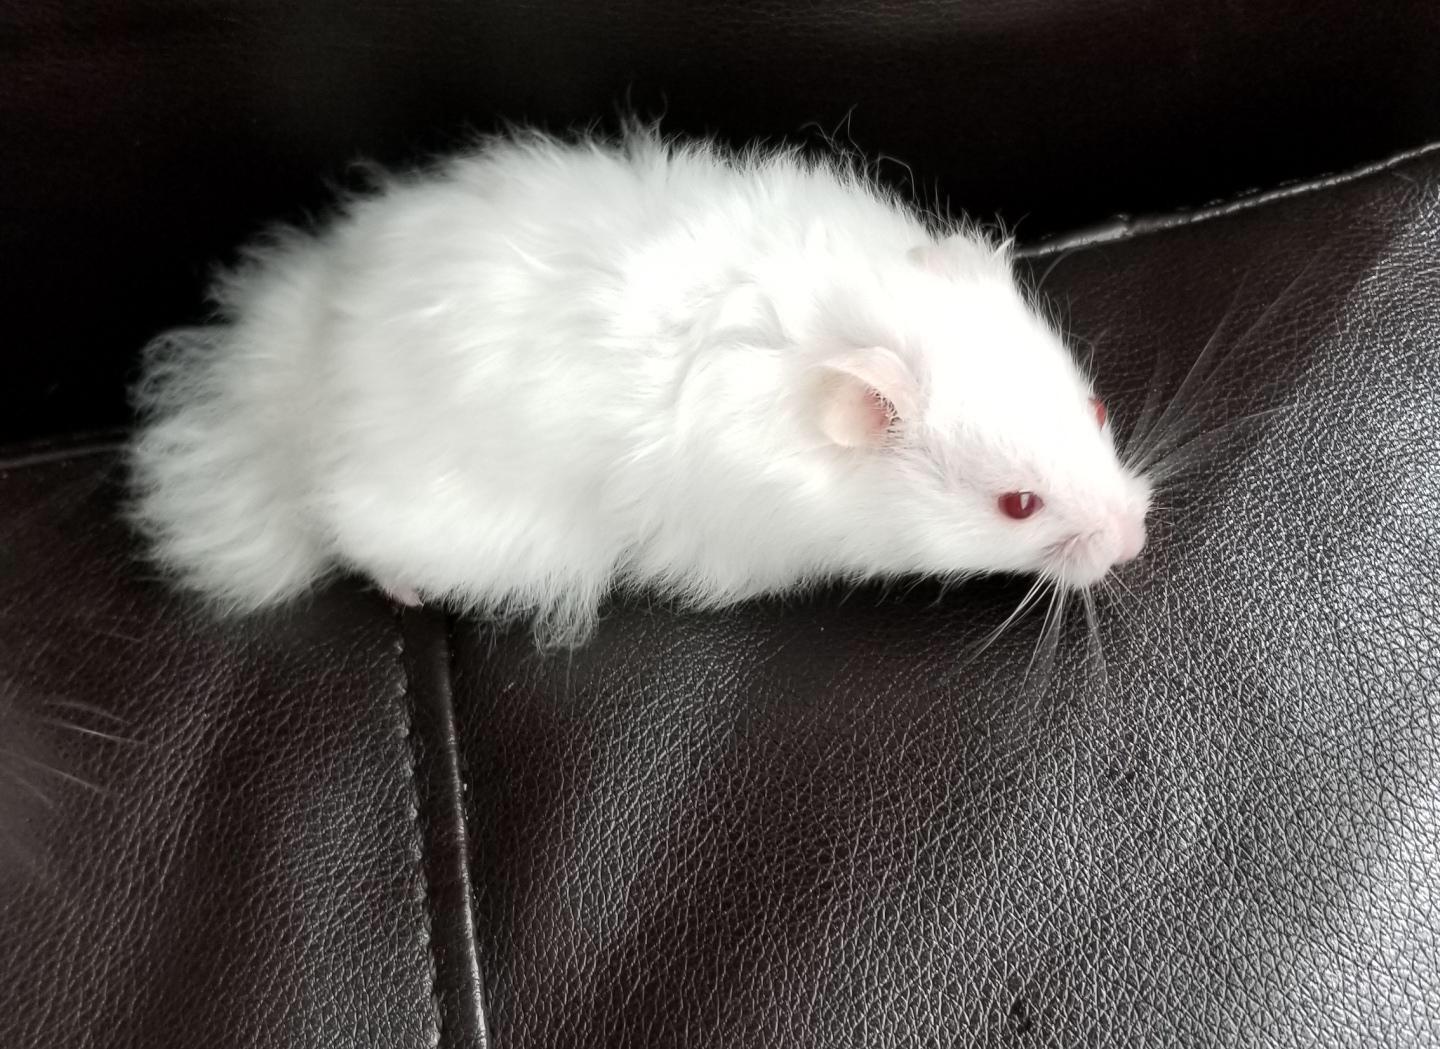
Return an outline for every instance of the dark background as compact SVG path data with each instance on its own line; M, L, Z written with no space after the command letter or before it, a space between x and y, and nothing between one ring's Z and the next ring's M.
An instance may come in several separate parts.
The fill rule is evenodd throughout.
M540 8L511 0L164 0L51 4L0 0L0 287L6 312L0 441L121 424L137 348L159 329L199 317L207 271L268 220L304 220L359 157L398 165L454 145L503 118L561 129L632 106L676 131L795 138L837 131L870 154L899 158L882 170L920 197L1009 223L1025 242L1118 215L1190 206L1370 161L1440 136L1440 85L1433 48L1440 12L1434 0L1146 3L1081 0L921 0L821 3L780 0L702 0L698 3L552 1Z

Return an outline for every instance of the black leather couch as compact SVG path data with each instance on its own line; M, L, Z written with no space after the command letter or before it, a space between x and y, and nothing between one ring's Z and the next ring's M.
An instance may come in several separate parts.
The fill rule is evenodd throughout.
M1002 2L587 4L50 0L0 11L0 272L6 309L0 428L0 680L49 741L23 862L0 868L0 1046L1425 1046L1440 1045L1440 155L1440 8L1427 1ZM726 136L847 134L912 191L1016 226L1030 266L1096 364L1122 428L1156 387L1204 431L1164 496L1151 548L1097 613L1104 662L1073 617L1052 659L1031 671L1038 617L967 659L1024 591L1018 582L836 593L705 616L617 605L588 649L550 661L480 623L396 608L358 584L340 584L290 612L239 624L213 622L151 577L116 514L125 386L146 337L196 314L207 268L266 220L302 216L359 155L398 163L504 118L561 125L609 113L624 98L677 128Z

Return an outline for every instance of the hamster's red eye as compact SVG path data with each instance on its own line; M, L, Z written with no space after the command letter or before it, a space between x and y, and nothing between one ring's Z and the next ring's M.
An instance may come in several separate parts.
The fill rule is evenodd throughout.
M1035 493L1028 491L1007 492L999 497L998 504L1000 509L1006 516L1016 520L1021 520L1027 518L1043 507L1043 500Z
M1107 419L1107 411L1105 405L1100 399L1092 397L1089 401L1092 410L1096 418L1097 426L1103 429Z

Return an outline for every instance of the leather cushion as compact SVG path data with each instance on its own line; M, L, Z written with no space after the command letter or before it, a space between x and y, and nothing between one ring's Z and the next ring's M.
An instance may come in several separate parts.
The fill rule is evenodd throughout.
M0 868L0 1045L16 1047L161 1046L430 1046L442 1026L432 943L446 931L430 910L440 871L425 826L440 806L422 804L416 704L395 614L373 596L342 587L288 614L245 624L218 624L147 577L128 532L115 518L119 473L112 449L82 445L12 455L0 462L0 678L49 740L46 767L18 767L33 789L35 827L23 859Z
M1031 256L1094 362L1121 427L1133 423L1153 374L1169 401L1218 325L1221 329L1180 404L1206 431L1274 406L1290 406L1207 439L1163 493L1150 549L1097 604L1103 667L1075 614L1051 659L1033 660L1041 616L1025 619L976 659L968 651L1018 603L1023 582L834 593L709 615L677 615L638 603L614 608L594 645L566 658L538 659L524 635L497 637L473 624L457 633L458 720L470 776L480 941L497 1045L712 1046L1129 1045L1440 1046L1440 442L1440 152L1381 173L1213 214L1174 217L1073 250Z
M1166 493L1151 548L1099 610L1103 672L1074 621L1053 658L1026 674L1040 624L1032 616L974 660L968 648L1012 608L1023 587L1005 582L822 595L707 616L616 606L595 645L567 658L540 659L526 639L420 613L397 619L375 595L344 585L270 620L218 625L150 579L118 521L112 452L79 445L8 455L0 466L0 670L31 710L106 736L49 726L60 769L96 789L35 770L48 798L35 871L7 872L0 903L0 1045L474 1045L483 1041L482 976L497 1045L1236 1044L1358 1046L1440 1045L1440 645L1440 446L1439 156L1432 152L1380 172L1232 209L1145 222L1102 241L1031 259L1094 358L1117 420L1131 422L1152 374L1174 392L1222 319L1211 375L1182 400L1200 426L1220 426L1271 405L1293 405L1206 447Z

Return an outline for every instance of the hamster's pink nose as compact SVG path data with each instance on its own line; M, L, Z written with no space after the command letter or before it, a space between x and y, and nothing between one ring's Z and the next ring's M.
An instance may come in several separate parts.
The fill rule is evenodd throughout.
M1136 515L1117 515L1114 522L1119 541L1119 551L1116 559L1116 563L1124 563L1135 559L1143 550L1146 539L1146 531L1143 517Z

